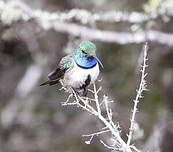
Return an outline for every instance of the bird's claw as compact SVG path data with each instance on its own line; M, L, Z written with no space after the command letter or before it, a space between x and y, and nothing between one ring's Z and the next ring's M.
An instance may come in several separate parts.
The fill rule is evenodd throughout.
M83 95L84 96L86 97L88 93L88 89L84 88Z

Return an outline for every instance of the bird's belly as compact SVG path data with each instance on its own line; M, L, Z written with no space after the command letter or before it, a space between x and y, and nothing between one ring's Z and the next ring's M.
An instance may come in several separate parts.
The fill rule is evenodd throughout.
M99 74L99 69L98 62L93 68L89 69L85 69L81 68L76 65L70 70L66 73L63 80L65 87L71 87L76 88L78 89L84 85L85 85L87 79L90 74L90 84L95 82Z

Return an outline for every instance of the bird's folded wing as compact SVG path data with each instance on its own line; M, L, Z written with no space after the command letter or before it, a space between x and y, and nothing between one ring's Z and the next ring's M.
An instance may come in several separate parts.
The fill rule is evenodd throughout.
M47 85L47 84L49 85L53 85L58 83L60 79L61 79L63 78L66 71L71 67L72 63L72 57L68 56L67 56L63 58L62 58L58 66L55 70L48 74L48 78L49 80L41 84L40 86Z

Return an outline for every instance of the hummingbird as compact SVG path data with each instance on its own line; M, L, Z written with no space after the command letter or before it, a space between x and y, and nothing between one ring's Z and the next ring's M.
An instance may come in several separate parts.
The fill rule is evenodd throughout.
M88 86L96 81L98 77L100 71L99 68L99 64L103 69L103 65L96 55L96 48L95 44L89 41L84 41L79 44L76 49L74 49L72 53L62 58L54 71L48 74L48 80L40 85L40 86L47 85L54 85L60 82L61 81L64 87L70 92L75 91L75 93L79 94L78 90L79 91L82 90L83 92L83 96L87 96L88 92Z

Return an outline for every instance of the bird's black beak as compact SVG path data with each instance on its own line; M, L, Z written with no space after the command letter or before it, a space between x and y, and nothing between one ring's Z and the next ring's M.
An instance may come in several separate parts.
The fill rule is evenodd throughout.
M96 55L95 57L96 59L102 68L104 68L104 67L102 63Z

